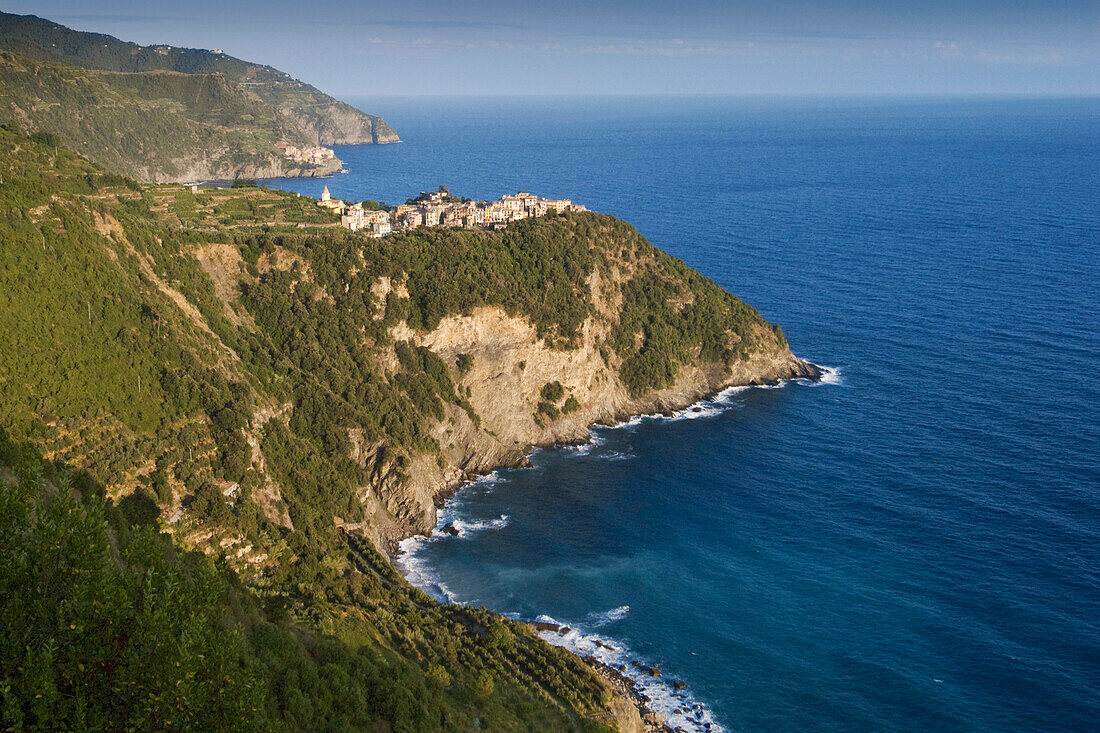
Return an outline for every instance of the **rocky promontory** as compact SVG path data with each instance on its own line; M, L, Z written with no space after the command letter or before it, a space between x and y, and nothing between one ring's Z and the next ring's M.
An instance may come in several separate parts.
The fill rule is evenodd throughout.
M436 509L463 484L496 468L523 466L532 448L588 441L592 425L614 425L638 415L672 413L733 386L772 384L787 379L820 377L820 368L793 355L787 346L766 329L759 329L760 347L732 365L714 362L681 366L673 383L642 395L632 394L620 377L621 364L601 353L600 346L608 335L609 323L598 314L615 315L609 291L615 287L597 272L589 279L598 312L585 321L579 342L571 349L553 348L540 339L531 321L494 307L478 308L470 314L445 317L433 331L419 334L401 323L391 330L392 337L426 347L452 364L463 354L472 366L457 378L480 422L475 423L463 410L452 408L432 433L443 446L443 461L414 459L407 481L388 487L389 491L377 494L376 519L367 530L378 545L394 552L398 541L410 535L430 533L436 525ZM554 418L538 411L546 384L559 383L577 407Z

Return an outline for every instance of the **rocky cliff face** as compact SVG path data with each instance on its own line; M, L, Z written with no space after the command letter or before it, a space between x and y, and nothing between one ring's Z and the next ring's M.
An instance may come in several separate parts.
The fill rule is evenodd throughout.
M619 359L605 360L598 347L605 327L596 316L586 321L580 346L567 350L551 348L538 338L535 329L526 319L510 316L498 308L485 307L469 315L449 316L428 334L417 334L402 323L392 329L394 338L426 346L452 364L462 354L472 357L472 365L466 374L456 374L459 391L466 391L481 424L477 426L464 411L451 407L445 420L437 423L433 434L443 448L444 464L423 457L414 461L408 480L386 483L366 501L374 518L364 528L378 546L394 552L396 541L412 534L431 532L436 523L436 508L465 482L499 467L523 466L532 447L587 441L593 424L615 424L636 415L674 411L731 386L761 384L802 377L815 379L820 376L819 368L796 357L770 333L761 333L765 345L729 369L720 363L682 367L673 385L640 397L632 396L619 377ZM566 397L576 400L578 408L553 420L537 412L542 389L549 381L562 384Z
M539 236L551 232L592 240L597 262L578 283L574 296L589 306L574 336L564 340L554 327L541 329L522 306L510 311L499 305L484 305L442 316L428 328L409 327L408 304L432 297L425 284L407 273L366 277L372 261L360 255L351 258L352 270L328 267L324 255L317 262L332 275L328 281L309 264L316 251L275 246L257 261L257 275L272 282L275 272L292 276L284 291L288 303L302 298L303 308L340 306L331 295L367 286L371 308L365 311L377 332L364 328L356 358L370 361L370 369L395 385L413 376L398 355L403 344L424 348L440 359L458 399L440 400L441 414L420 413L428 438L438 450L411 450L353 423L347 427L351 458L365 470L350 508L341 509L338 524L366 534L378 548L394 553L398 540L434 529L437 507L466 481L502 466L523 466L532 447L587 441L592 424L614 424L635 415L677 410L731 386L769 383L784 379L820 376L817 368L793 356L780 332L752 311L734 325L720 318L725 309L748 308L642 241L635 231L596 214L560 221L531 222L525 247L538 247ZM682 312L689 322L708 321L720 335L714 338L741 349L705 351L697 344L678 354L674 378L653 389L628 382L630 361L647 348L664 349L659 342L647 347L644 326L630 326L624 343L623 321L676 324ZM472 252L509 245L497 234L426 232L439 250L424 256L436 262L451 245ZM216 290L227 308L243 313L235 273L243 267L236 246L216 245L232 266L226 266ZM394 238L383 243L387 250L408 252L415 243ZM274 521L285 512L276 499L264 511ZM649 298L639 321L638 289ZM255 421L251 428L257 441L266 421ZM334 358L331 344L322 360Z
M398 135L381 117L365 114L347 104L333 100L330 105L306 109L289 105L279 110L287 120L310 139L324 145L365 144L380 144L400 142Z
M202 181L221 181L287 177L318 177L331 175L340 171L343 165L338 159L315 166L304 166L277 154L266 156L257 156L253 162L233 163L222 157L190 156L174 160L171 170L145 169L141 178L159 183Z

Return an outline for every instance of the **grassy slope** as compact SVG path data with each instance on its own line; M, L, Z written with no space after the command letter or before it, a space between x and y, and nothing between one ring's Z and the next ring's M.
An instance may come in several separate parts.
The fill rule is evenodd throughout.
M606 691L602 683L574 657L537 639L527 625L507 621L481 609L440 606L410 586L365 542L351 538L342 549L350 569L311 600L307 613L274 592L243 588L233 575L201 553L183 553L153 525L157 510L132 497L114 505L89 476L40 459L33 447L16 443L0 428L0 619L0 723L8 730L399 730L601 730Z
M178 187L140 187L104 173L64 149L6 132L0 138L0 224L5 242L0 280L0 347L9 357L0 364L7 419L21 435L43 439L51 453L98 472L97 478L125 490L144 485L167 504L194 493L206 481L239 481L260 489L246 436L293 463L305 455L328 484L321 507L290 506L300 530L329 525L332 514L354 519L360 489L383 476L399 478L410 457L439 450L428 431L447 402L470 410L453 385L458 373L429 352L405 358L396 373L384 366L394 353L389 328L402 319L419 329L432 329L443 316L490 304L530 319L547 343L568 349L585 318L598 316L587 281L594 268L616 274L620 308L606 329L605 358L620 364L622 381L638 396L671 383L679 364L736 361L758 348L784 348L783 336L741 301L644 241L634 229L609 217L587 214L523 222L500 233L429 229L373 241L337 228L299 231L294 222L318 222L326 216L293 195L253 188L194 195ZM231 302L223 302L195 256L210 243L234 255L224 276ZM350 460L349 429L358 430L377 450L370 466ZM409 296L377 299L371 289L384 277L405 284ZM261 425L255 414L282 413L287 430ZM285 220L287 229L256 225ZM290 470L273 464L270 473L288 475Z

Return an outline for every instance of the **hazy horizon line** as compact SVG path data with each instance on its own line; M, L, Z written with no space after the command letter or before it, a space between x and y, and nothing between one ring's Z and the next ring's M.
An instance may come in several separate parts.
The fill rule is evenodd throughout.
M848 98L965 99L1100 99L1100 90L1085 92L997 92L977 91L971 92L949 91L864 91L842 92L829 91L817 92L662 92L528 92L470 93L392 93L346 92L321 90L336 98L353 97L357 98L422 99L435 98L462 99L559 98L682 98L689 99L726 98L759 99L844 99Z

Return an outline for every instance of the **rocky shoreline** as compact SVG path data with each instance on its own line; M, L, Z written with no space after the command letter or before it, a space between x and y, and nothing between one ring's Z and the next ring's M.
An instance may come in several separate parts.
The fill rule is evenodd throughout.
M581 433L563 437L531 442L502 453L495 453L490 456L473 456L466 462L475 466L468 471L454 466L453 477L438 486L432 497L434 512L429 526L420 528L410 527L384 538L380 548L394 561L401 553L400 542L411 537L430 535L438 523L438 512L464 487L500 469L524 468L530 465L529 457L535 450L560 446L577 446L587 444L591 439L590 429L594 427L616 427L638 417L657 416L670 417L675 413L712 399L730 388L759 386L775 386L784 382L799 379L820 380L826 372L820 366L793 356L787 372L780 375L756 376L742 381L733 376L714 385L666 389L654 397L637 400L629 407L607 412L588 422Z
M500 468L517 468L529 465L529 455L533 450L561 445L583 445L591 439L588 430L597 426L613 427L625 424L636 417L655 416L673 417L676 412L688 409L714 398L727 389L754 386L774 386L790 380L801 379L819 381L827 372L817 365L792 356L788 373L781 376L757 377L741 381L732 376L718 385L705 389L690 389L674 395L659 395L646 401L639 401L635 410L622 409L587 424L584 437L527 444L511 461L498 461L490 469L462 474L461 479L447 483L434 497L436 513L462 488ZM649 707L652 701L643 688L620 670L590 655L578 654L593 671L601 677L617 697L630 703L637 715L628 720L620 720L626 730L650 733L675 733L682 728L672 728L666 721L665 715ZM425 533L415 532L401 536L389 538L385 548L394 564L402 552L400 541ZM570 627L544 622L531 622L534 632L569 633ZM647 667L642 661L632 661L633 665L652 676L659 677L662 673L655 667ZM452 523L439 528L454 537L460 533ZM710 722L699 722L695 730L708 731L713 727ZM687 687L684 682L677 680L672 683L677 693ZM611 649L596 639L596 646ZM702 708L696 704L692 712ZM438 519L431 528L438 526Z
M647 733L676 733L675 729L668 724L663 714L648 707L651 700L638 685L615 668L602 662L591 656L581 657L588 666L608 684L614 693L631 702L637 710L643 729Z

